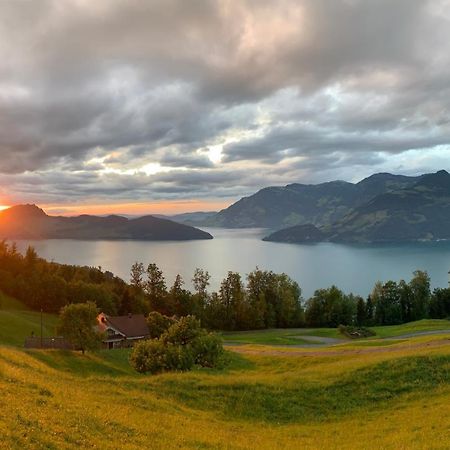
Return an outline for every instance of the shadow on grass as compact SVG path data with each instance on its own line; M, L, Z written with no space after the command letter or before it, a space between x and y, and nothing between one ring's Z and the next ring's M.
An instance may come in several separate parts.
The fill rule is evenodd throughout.
M102 350L94 352L86 352L84 356L80 352L56 350L29 350L27 353L37 360L56 370L61 371L69 372L74 375L83 376L106 376L133 375L137 373L131 367L128 361L129 354L129 350L121 349L109 350Z
M196 409L217 411L223 418L261 421L275 423L307 422L321 420L330 420L343 415L359 411L375 409L391 400L408 395L418 396L430 393L439 386L450 384L450 356L431 356L429 357L408 357L392 361L383 362L371 367L357 370L338 381L327 385L316 383L307 383L300 381L286 385L278 385L254 382L234 382L227 380L217 383L218 380L204 380L197 378L163 378L155 379L156 387L161 394Z

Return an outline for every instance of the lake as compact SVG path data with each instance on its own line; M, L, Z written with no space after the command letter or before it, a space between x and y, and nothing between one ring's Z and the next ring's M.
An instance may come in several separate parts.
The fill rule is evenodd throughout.
M450 242L441 242L375 246L349 245L326 243L303 245L265 242L260 239L268 233L263 229L231 229L204 228L214 236L214 240L187 241L183 242L114 241L42 240L38 241L17 241L18 247L23 251L29 245L33 245L41 257L57 262L80 265L98 266L128 280L131 265L137 261L146 264L154 261L164 272L168 285L171 285L176 274L180 273L191 288L190 280L196 267L207 269L211 275L211 290L217 289L229 270L240 272L244 276L256 267L286 273L300 284L305 298L311 296L315 289L328 287L334 284L345 291L366 296L372 289L377 280L409 280L416 269L427 270L431 277L433 287L447 287L450 264Z

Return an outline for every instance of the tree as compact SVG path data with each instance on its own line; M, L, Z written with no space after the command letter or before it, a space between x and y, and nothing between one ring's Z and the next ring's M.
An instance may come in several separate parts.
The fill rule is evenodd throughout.
M150 263L147 268L147 280L145 283L145 289L149 297L152 309L167 315L171 315L171 311L166 302L167 298L167 290L164 276L162 271L158 268L156 264Z
M450 288L435 288L430 300L430 317L439 319L450 318Z
M169 292L169 304L171 309L173 313L179 316L184 316L193 313L194 306L192 299L192 294L187 290L183 288L184 281L181 275L177 274L175 278L174 282Z
M136 262L132 265L130 275L130 282L132 286L142 289L143 287L143 279L145 271L143 263L140 263Z
M428 317L429 304L431 295L430 286L430 278L427 272L418 270L413 272L413 276L414 275L409 284L411 291L412 297L411 320L419 320Z
M402 323L402 312L400 300L401 300L399 287L397 283L393 281L388 281L384 284L377 282L371 295L375 308L375 322L380 325L390 325Z
M222 282L220 288L219 298L222 305L224 314L223 319L223 327L227 330L232 330L245 328L246 314L248 310L246 303L245 292L241 277L239 273L229 271L227 277Z
M63 335L68 341L74 345L75 349L80 349L83 355L86 350L93 350L99 347L101 342L101 334L96 330L98 310L93 302L86 302L88 303L70 304L62 308L60 315L60 322L59 333Z
M358 326L362 326L366 324L367 318L367 309L366 304L363 298L362 297L358 297L357 301L356 310L356 322Z
M202 299L206 300L207 294L207 289L209 285L210 276L209 272L198 268L196 268L194 274L192 281L196 292Z
M309 326L321 326L336 327L341 324L344 325L350 325L355 321L357 300L352 294L346 295L340 290L335 285L327 289L322 289L316 290L312 298L308 300L305 314L306 316L306 321Z

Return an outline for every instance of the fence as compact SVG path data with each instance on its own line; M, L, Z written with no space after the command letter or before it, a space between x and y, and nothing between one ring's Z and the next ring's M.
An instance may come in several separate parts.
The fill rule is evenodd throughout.
M38 348L47 349L58 349L73 350L74 346L69 342L62 337L45 337L29 336L31 337L26 337L24 347L27 348L34 348L34 349Z

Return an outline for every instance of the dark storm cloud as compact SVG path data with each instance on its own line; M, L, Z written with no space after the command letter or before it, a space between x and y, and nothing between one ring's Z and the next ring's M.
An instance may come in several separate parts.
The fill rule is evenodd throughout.
M416 149L426 167L441 168L436 146L442 155L450 141L450 2L446 0L281 0L214 1L202 0L131 1L45 0L38 2L1 1L0 5L0 167L13 198L64 199L70 197L85 197L136 199L241 195L268 184L348 176L357 167L367 171L382 170L420 171L420 166L403 156ZM158 164L168 171L148 175L145 167ZM223 145L223 158L208 157L210 149Z

